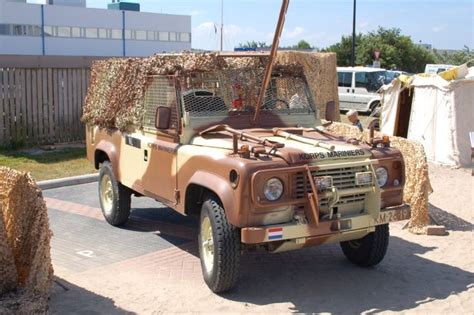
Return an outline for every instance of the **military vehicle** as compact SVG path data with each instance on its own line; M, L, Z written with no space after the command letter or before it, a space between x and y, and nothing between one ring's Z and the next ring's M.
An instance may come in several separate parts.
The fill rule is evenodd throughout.
M366 142L336 136L326 131L323 125L333 120L335 107L328 103L325 122L321 120L304 75L293 67L276 69L271 67L274 50L264 73L250 71L182 73L150 76L144 103L146 112L143 127L127 132L87 125L87 158L100 170L99 199L105 220L115 226L125 224L130 214L132 195L150 197L184 215L199 216L199 250L204 280L212 291L221 292L232 288L238 279L240 257L248 250L264 250L275 253L328 243L340 243L343 252L350 261L361 266L371 266L379 263L386 253L389 240L389 222L410 218L410 207L404 204L402 196L405 179L403 158L398 150L391 147L388 139L371 138Z

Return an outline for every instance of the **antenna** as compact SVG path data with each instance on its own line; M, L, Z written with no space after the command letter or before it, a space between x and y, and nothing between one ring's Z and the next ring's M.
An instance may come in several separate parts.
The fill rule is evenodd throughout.
M224 26L224 0L221 0L221 19L220 36L220 50L222 53L223 49L223 38L224 32L223 34Z

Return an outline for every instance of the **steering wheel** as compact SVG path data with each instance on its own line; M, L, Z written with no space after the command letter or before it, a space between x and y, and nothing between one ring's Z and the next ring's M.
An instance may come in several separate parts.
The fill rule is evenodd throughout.
M270 99L263 104L262 109L272 110L273 109L288 109L290 108L289 104L286 100L280 99Z

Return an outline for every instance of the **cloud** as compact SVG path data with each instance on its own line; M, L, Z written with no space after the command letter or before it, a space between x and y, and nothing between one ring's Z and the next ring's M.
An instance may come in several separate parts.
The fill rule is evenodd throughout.
M298 26L290 30L286 29L284 29L282 34L282 38L285 39L291 40L292 39L299 38L306 32L304 28Z

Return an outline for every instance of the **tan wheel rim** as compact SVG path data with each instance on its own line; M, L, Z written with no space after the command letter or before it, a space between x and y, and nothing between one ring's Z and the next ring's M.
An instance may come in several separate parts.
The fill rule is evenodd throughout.
M112 213L113 203L113 192L112 183L111 179L109 175L105 175L101 178L100 187L100 197L102 202L102 206L105 214L109 215Z
M201 226L201 241L202 257L206 271L209 273L212 271L214 263L214 246L211 223L209 218L205 217L202 221Z

